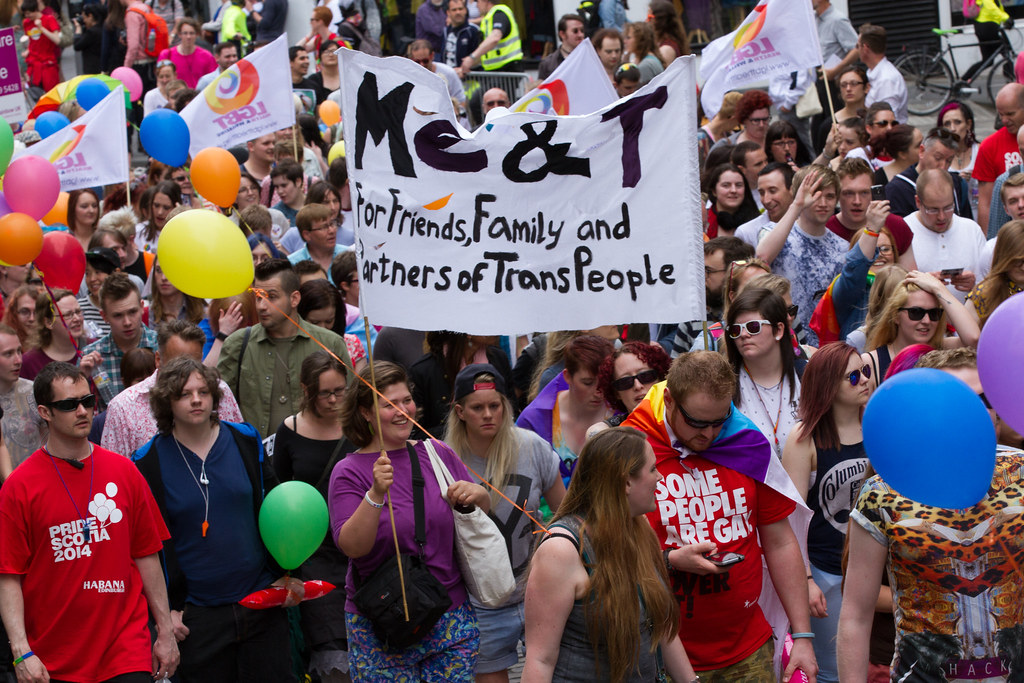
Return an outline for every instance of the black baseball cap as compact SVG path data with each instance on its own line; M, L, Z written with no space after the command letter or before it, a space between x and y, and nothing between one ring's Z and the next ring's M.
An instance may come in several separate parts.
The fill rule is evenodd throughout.
M87 251L85 255L88 264L97 270L109 275L122 266L119 257L113 249L106 247L100 247L93 250Z
M501 374L490 364L483 363L468 365L459 372L456 377L454 387L453 401L457 401L469 394L479 390L494 389L503 394L505 393L505 382ZM482 374L487 374L493 377L492 381L481 382L476 380Z

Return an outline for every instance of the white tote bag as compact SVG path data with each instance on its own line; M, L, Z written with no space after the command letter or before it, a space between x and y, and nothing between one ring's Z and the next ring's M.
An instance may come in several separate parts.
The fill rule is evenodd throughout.
M515 588L515 581L505 540L494 522L478 506L472 512L464 513L453 510L455 525L455 544L456 558L468 590L475 600L485 607L494 608L501 606ZM425 442L442 495L446 499L448 486L456 481L435 450L430 439Z

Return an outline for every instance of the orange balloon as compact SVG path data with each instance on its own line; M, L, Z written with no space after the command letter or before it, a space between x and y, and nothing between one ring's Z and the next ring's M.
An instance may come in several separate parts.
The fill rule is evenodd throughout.
M69 195L67 192L61 191L56 202L49 212L46 213L42 219L43 224L49 226L56 224L68 225L68 207Z
M229 207L236 201L240 184L240 167L235 157L228 151L218 148L206 148L196 155L190 168L191 182L196 191L202 196L220 207Z
M328 126L332 126L340 122L341 118L341 113L338 104L330 100L325 100L319 107L319 115L322 122Z
M14 212L0 217L0 259L11 265L24 265L30 263L40 254L43 244L43 232L36 220L26 214Z

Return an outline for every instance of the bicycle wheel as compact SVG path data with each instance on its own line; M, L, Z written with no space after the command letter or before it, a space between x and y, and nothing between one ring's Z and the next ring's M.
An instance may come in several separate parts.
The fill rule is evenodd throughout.
M930 49L921 49L904 54L893 63L904 78L908 93L908 110L912 115L928 115L936 112L952 97L954 82L953 73L940 54Z
M1014 63L1004 56L996 61L990 70L987 80L987 95L990 102L994 103L997 95L1001 88L1009 83L1015 82Z

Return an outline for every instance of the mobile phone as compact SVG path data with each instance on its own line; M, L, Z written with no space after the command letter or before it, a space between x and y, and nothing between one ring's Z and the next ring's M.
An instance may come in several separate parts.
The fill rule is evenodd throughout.
M871 201L885 201L887 198L885 192L885 185L871 185Z
M727 552L725 553L720 553L705 555L705 558L713 564L720 567L727 567L737 563L744 559L744 555L733 552Z
M939 272L943 278L949 278L958 276L962 274L964 269L963 266L959 268L944 269Z

